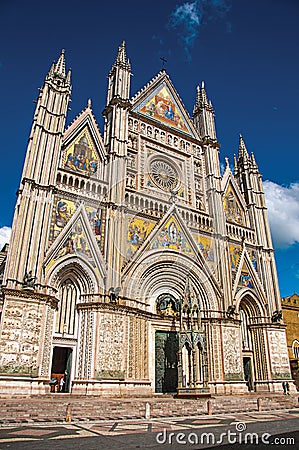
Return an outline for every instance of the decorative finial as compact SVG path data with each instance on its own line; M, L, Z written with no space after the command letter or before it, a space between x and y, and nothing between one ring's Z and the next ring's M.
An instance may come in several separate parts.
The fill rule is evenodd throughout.
M229 168L229 158L227 157L225 157L226 169Z
M251 154L251 159L253 166L257 166L255 158L253 151Z
M92 104L91 97L90 99L89 97L87 104L88 108L90 108L91 110Z
M168 61L164 58L166 57L160 57L160 58L162 62L162 70L165 70L165 63Z

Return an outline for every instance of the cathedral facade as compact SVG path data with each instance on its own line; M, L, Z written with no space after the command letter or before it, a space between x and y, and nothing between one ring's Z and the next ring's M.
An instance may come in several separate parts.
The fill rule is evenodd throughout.
M233 393L281 390L281 382L290 378L285 330L280 314L281 306L277 275L261 176L253 154L249 155L241 135L233 172L227 161L225 171L221 175L213 108L203 85L198 86L192 118L188 114L168 75L164 69L131 98L130 93L131 66L123 42L109 74L103 134L99 129L92 111L91 101L66 129L65 122L71 91L70 72L66 72L64 51L52 66L39 92L17 200L2 286L2 309L0 345L0 393L48 393L50 380L58 381L66 392L101 395L151 395L155 393Z

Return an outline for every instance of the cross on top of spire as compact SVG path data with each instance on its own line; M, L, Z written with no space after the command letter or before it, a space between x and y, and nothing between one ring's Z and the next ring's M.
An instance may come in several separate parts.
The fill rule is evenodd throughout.
M163 56L164 57L160 57L160 59L162 62L162 70L165 70L165 64L167 61L167 59Z

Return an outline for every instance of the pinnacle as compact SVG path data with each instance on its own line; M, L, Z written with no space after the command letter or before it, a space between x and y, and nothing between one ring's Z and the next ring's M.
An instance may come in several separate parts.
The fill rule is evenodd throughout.
M248 159L249 157L249 156L243 137L241 133L239 136L239 158L242 157Z
M237 161L236 154L234 154L234 174L236 175L238 170L238 166Z
M256 169L258 167L256 162L254 153L252 151L251 156L251 160L252 164Z
M65 51L66 50L62 49L61 53L57 62L55 65L54 71L55 73L64 77L66 76L65 63L65 58L64 53L65 55Z
M198 108L204 108L208 106L211 108L212 108L212 103L208 101L207 95L205 89L205 84L203 80L201 83L201 87L199 84L197 87L197 92L196 101L194 109Z
M125 67L126 68L130 69L130 63L128 59L127 60L126 49L126 44L123 40L121 46L118 47L118 52L115 63L117 65L121 65Z

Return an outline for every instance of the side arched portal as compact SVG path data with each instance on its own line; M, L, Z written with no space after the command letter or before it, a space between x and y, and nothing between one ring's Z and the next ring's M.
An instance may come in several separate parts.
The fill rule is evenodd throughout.
M260 385L265 381L269 379L269 367L266 348L267 348L265 331L266 313L264 307L257 297L250 292L245 292L243 296L239 299L239 316L241 323L241 334L242 354L244 378L249 391L258 390Z
M56 311L48 311L48 317L47 326L49 329L49 341L45 347L44 356L44 367L48 359L48 373L53 382L52 390L63 392L71 392L73 383L76 378L89 378L93 372L91 365L93 348L94 347L92 326L93 316L91 310L79 309L78 305L84 301L87 295L97 293L99 289L99 283L94 273L85 261L81 261L78 257L74 258L72 257L60 260L52 269L48 274L48 282L57 292L58 303ZM57 382L55 387L54 383L55 378ZM47 357L46 349L48 353Z

